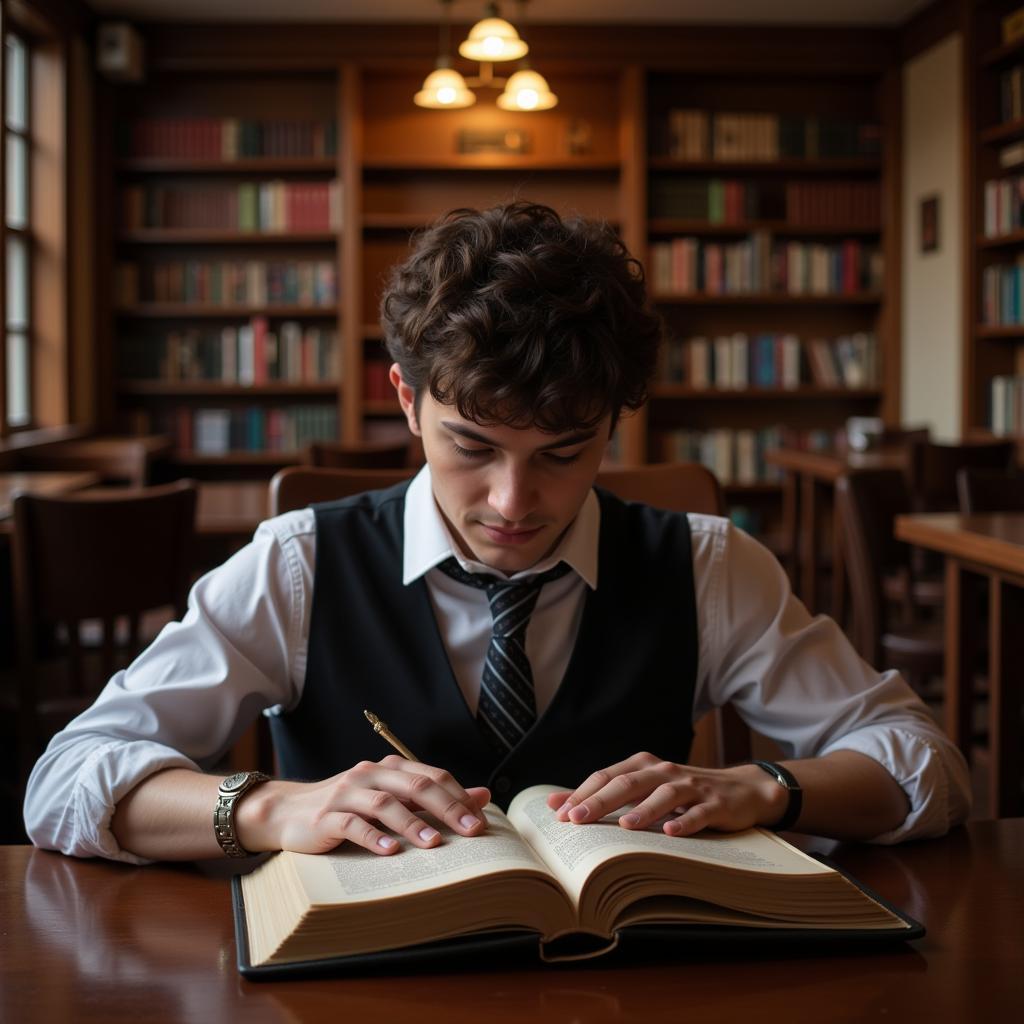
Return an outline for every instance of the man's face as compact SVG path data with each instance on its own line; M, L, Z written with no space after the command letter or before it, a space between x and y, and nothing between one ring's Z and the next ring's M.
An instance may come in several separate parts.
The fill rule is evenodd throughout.
M465 555L509 575L531 567L549 553L575 518L595 478L609 439L611 416L607 414L595 427L554 434L531 428L479 424L462 418L453 406L440 404L427 393L422 396L417 416L411 390L402 382L397 363L390 372L412 432L420 436L430 468L435 499L453 536Z

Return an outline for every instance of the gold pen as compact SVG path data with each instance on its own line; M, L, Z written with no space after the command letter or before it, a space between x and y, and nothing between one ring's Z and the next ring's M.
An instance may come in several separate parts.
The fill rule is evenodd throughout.
M411 761L418 761L415 756L390 730L385 722L369 710L364 709L364 715L372 726L375 732L385 740L404 757Z

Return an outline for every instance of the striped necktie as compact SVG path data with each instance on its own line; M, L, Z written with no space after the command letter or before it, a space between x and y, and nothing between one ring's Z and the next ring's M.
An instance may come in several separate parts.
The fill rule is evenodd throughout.
M492 616L492 634L484 664L477 714L478 723L500 757L504 757L520 742L537 718L532 672L525 648L526 630L543 584L566 575L572 568L563 562L544 573L519 581L506 581L494 576L470 573L463 569L453 556L436 567L457 582L486 591Z

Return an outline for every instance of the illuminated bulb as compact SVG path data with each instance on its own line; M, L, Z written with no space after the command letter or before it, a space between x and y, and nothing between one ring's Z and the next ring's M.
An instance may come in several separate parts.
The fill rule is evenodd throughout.
M453 109L471 106L476 102L476 97L467 87L461 74L451 68L439 67L427 76L420 91L415 94L414 101L418 106L434 109Z
M538 72L528 69L516 72L509 78L504 91L497 99L497 105L504 110L535 111L552 109L558 102L557 96L552 93L545 79Z
M528 53L528 46L519 36L517 31L509 22L497 17L488 17L478 22L471 28L467 39L460 44L458 53L468 59L477 61L496 62L520 59Z

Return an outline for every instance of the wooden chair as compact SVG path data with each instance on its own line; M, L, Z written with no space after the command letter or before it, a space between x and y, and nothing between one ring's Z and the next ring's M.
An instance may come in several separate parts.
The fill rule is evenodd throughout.
M671 463L626 469L610 469L598 473L596 484L629 501L639 501L666 509L718 515L724 514L724 499L717 479L706 467L696 463ZM408 477L411 471L363 471L289 467L276 473L270 484L271 515L275 515L321 501L331 500L368 490L387 487ZM693 747L702 764L725 764L750 759L750 732L730 705L699 723Z
M345 469L301 466L291 466L277 472L270 481L269 490L270 514L275 516L316 503L334 500L371 490L383 489L410 478L414 473L414 468L397 469Z
M607 469L599 472L596 483L624 500L641 502L663 509L725 516L725 502L719 482L711 471L699 463L676 462L627 468Z
M1024 473L970 468L963 468L958 471L956 481L960 513L966 515L1000 512L1024 512Z
M908 478L911 494L912 510L916 512L934 512L959 511L959 505L956 478L961 469L979 469L1007 471L1011 465L1015 456L1016 444L1012 439L948 445L924 441L914 442L910 447Z
M22 770L27 773L47 739L89 704L117 668L128 663L140 648L139 623L142 613L169 605L177 618L185 614L193 549L197 487L191 480L145 489L54 497L19 495L14 502L13 560L18 652L18 711Z
M910 547L894 539L893 524L896 515L910 511L911 501L904 473L897 469L851 470L836 481L836 500L844 525L843 538L853 606L853 644L863 658L875 667L900 669L919 692L926 693L928 680L943 675L944 647L940 624L916 622L911 609L907 609L902 622L894 623L889 604L884 598L883 578L886 573L900 574L906 580L905 593L913 593L913 570Z
M400 442L366 442L352 443L320 441L311 443L307 448L304 457L304 463L316 467L366 470L379 469L394 469L414 465L411 442L404 440Z

